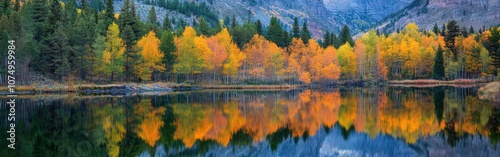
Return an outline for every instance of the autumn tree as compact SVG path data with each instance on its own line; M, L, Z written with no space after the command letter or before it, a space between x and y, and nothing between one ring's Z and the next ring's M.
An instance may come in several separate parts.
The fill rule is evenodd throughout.
M355 78L356 76L357 69L357 65L356 61L357 57L349 43L345 43L345 44L341 46L338 50L338 59L339 65L341 69L341 73L340 78L344 80L351 80Z
M107 75L110 75L110 79L112 82L115 74L116 73L121 74L119 73L123 72L123 64L124 56L123 56L125 51L124 44L123 40L119 37L119 32L118 25L113 22L108 28L108 29L105 41L106 48L104 50L102 55L103 63L103 73Z
M165 66L162 62L164 55L160 50L159 47L160 41L157 37L156 39L156 33L155 35L154 31L150 31L149 33L138 41L138 45L141 49L140 53L141 57L138 64L137 63L137 67L133 68L136 70L135 73L137 77L144 81L155 80L156 80L155 73L164 71L165 70Z
M245 45L243 52L247 56L243 66L243 70L246 76L245 78L248 80L252 80L257 81L257 80L264 81L268 80L275 74L279 74L280 70L276 67L273 67L273 60L272 56L276 56L272 54L282 53L282 50L274 43L267 40L263 37L259 35L255 35L250 42ZM280 55L276 57L280 57Z
M196 73L200 73L205 68L205 64L203 56L203 52L197 50L195 45L196 31L191 27L187 27L180 38L175 38L175 44L177 48L176 55L176 60L174 66L173 64L173 69L174 73L182 74L186 75L187 80L189 80L189 75Z
M237 45L233 41L227 29L224 28L220 33L216 34L216 36L220 45L222 49L225 54L226 55L222 54L218 57L226 59L222 66L223 70L222 73L229 76L233 78L238 74L240 66L241 66L246 57L246 55L240 51L240 50Z

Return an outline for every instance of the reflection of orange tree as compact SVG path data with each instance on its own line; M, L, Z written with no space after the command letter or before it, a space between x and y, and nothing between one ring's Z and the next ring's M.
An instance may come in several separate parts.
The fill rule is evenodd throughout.
M191 147L198 140L213 140L224 146L228 145L231 140L231 136L237 132L242 131L249 135L255 141L265 140L267 136L274 133L282 128L289 130L292 137L299 137L305 135L313 135L323 126L332 127L337 121L343 129L353 127L356 131L366 133L373 137L381 133L403 139L409 143L415 143L419 137L431 136L444 129L444 122L439 121L434 111L435 107L432 99L431 92L419 90L413 91L390 90L389 92L379 89L356 89L341 92L337 91L316 91L306 90L290 98L273 94L250 96L242 105L234 101L230 101L222 105L206 105L194 104L173 106L177 129L173 138L182 140L187 147ZM488 135L486 124L491 114L491 108L484 105L474 105L482 103L474 97L467 97L462 103L466 102L467 106L461 107L450 100L446 101L451 104L451 109L468 108L452 119L445 118L445 121L453 123L457 133L464 132L472 134L477 133ZM448 117L450 113L446 112L444 117Z
M159 129L164 125L164 123L161 118L164 116L165 112L165 107L161 107L155 108L151 106L151 100L143 100L134 106L134 114L135 114L142 119L143 119L141 124L138 127L136 131L139 137L145 141L148 144L153 147L154 146L156 142L160 137Z

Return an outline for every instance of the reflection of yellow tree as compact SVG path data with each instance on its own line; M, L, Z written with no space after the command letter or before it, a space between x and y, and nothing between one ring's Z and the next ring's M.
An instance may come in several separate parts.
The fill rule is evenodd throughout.
M467 96L465 99L465 109L463 114L462 112L463 117L459 117L460 119L456 121L455 127L455 131L460 132L458 133L463 133L465 132L471 134L479 133L484 135L488 135L489 131L487 127L485 127L488 122L490 115L491 115L492 107L491 105L487 105L487 102L480 100L476 97L471 96Z
M153 147L154 146L156 142L160 137L159 129L165 124L162 120L162 116L164 116L166 111L165 107L163 107L155 108L151 106L151 100L143 100L138 103L138 104L134 106L134 113L138 115L142 120L142 123L137 127L139 127L136 131L139 137L142 139L151 146Z
M173 106L173 111L176 118L175 123L177 128L174 134L174 139L178 140L178 139L182 140L187 147L192 147L194 143L195 143L197 139L202 139L212 127L214 125L209 118L206 113L211 113L213 109L208 109L204 108L199 104L178 104Z
M357 108L358 102L358 97L354 94L350 93L345 96L341 97L341 105L339 111L339 123L342 127L347 128L351 127L353 124L356 117Z
M243 102L238 103L233 99L221 105L206 105L194 104L173 106L177 128L174 135L174 139L181 139L187 147L191 147L197 140L213 140L222 145L227 146L233 134L240 130L250 135L254 141L262 141L269 135L281 128L289 128L293 137L299 137L305 134L313 135L323 126L331 127L337 122L344 128L354 127L356 131L367 133L371 138L381 133L403 139L409 143L415 143L418 138L433 135L444 129L445 122L453 122L457 133L467 133L471 134L478 133L488 136L488 129L486 125L491 114L491 106L481 105L483 102L474 97L467 97L464 101L463 97L445 97L445 104L444 121L439 122L435 112L435 108L430 91L421 90L407 91L396 89L392 90L368 89L354 89L341 94L337 91L322 91L306 90L291 97L270 94L264 95L251 96Z
M106 147L109 156L114 157L118 157L120 148L118 144L124 137L126 130L124 126L125 120L124 113L124 109L120 106L113 106L109 104L101 106L103 107L95 111L95 117L104 117L100 121L105 134L105 139Z
M383 105L379 109L380 126L383 133L388 134L395 137L399 137L404 138L406 142L411 143L415 143L417 139L421 136L426 136L436 134L439 130L439 125L434 113L434 106L430 104L431 100L420 93L408 93L403 99L403 106L399 107L395 105L390 103Z

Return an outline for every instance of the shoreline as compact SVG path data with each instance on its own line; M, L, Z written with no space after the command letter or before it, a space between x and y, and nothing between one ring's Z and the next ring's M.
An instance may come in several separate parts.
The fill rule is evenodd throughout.
M13 94L46 94L69 93L98 94L111 93L132 93L155 92L187 91L206 89L213 90L244 90L242 89L250 90L254 89L257 90L261 89L268 90L288 90L300 88L317 87L322 87L327 86L331 87L354 86L363 86L366 82L361 82L353 84L351 83L340 82L335 84L321 84L299 85L279 84L281 85L192 85L180 83L162 82L158 82L154 83L119 83L98 85L94 84L68 85L62 85L58 84L52 85L38 85L38 84L16 87L16 92ZM430 87L445 86L460 87L469 87L481 85L491 82L494 82L484 79L461 79L446 81L427 79L421 79L417 80L394 80L382 82L383 86L414 87L423 87L421 88ZM10 94L7 87L0 87L0 95L6 95ZM374 86L369 84L364 86L366 87Z
M418 79L416 80L394 80L388 81L388 84L393 85L464 85L479 84L493 82L493 80L481 79L458 79L447 81L431 79Z

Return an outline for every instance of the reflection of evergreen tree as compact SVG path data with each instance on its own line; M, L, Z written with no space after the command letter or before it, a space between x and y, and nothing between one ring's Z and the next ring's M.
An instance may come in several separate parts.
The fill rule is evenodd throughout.
M444 101L445 92L444 94L444 89L441 87L436 87L435 89L434 87L433 97L435 109L436 116L438 120L438 122L442 122L441 121L443 117Z
M345 138L343 139L347 141L348 140L350 135L355 132L354 126L352 126L352 125L348 128L341 127L339 124L339 128L340 126L342 137Z
M286 139L290 137L292 132L290 129L286 128L281 128L276 131L276 132L266 136L266 139L269 143L272 151L275 151L280 143L284 141Z
M494 108L489 120L487 124L487 127L489 127L490 134L489 135L490 141L494 147L495 146L496 146L500 140L500 129L498 129L500 126L500 109L498 108Z
M456 111L453 111L451 120L445 122L445 127L443 131L447 142L451 147L455 147L458 143L460 140L465 139L467 138L468 134L464 133L460 133L455 130L455 124L457 123L458 115Z
M231 143L236 146L248 146L252 144L253 140L251 136L243 130L240 129L240 130L236 132L236 133L232 135L230 143Z

